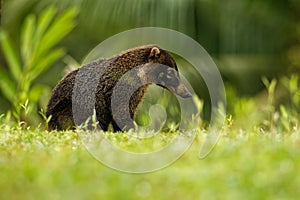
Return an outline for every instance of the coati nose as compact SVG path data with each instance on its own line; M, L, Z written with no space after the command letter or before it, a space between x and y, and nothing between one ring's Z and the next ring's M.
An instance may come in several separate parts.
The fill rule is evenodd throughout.
M184 98L188 98L193 96L192 95L189 91L186 91L186 93L181 95L180 96Z
M192 94L190 92L183 83L180 83L175 89L174 87L174 91L175 93L183 98L187 98L192 97Z

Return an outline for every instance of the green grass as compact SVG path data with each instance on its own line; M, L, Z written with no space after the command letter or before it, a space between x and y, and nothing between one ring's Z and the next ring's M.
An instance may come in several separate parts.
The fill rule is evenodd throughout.
M264 98L238 98L233 89L227 86L228 108L232 112L227 114L226 122L222 129L221 137L213 150L203 159L199 159L200 148L204 141L208 131L205 127L205 123L201 122L196 137L191 146L180 159L167 167L151 173L137 174L123 173L109 168L90 155L83 145L77 132L67 131L59 132L55 131L49 132L42 127L29 128L27 124L13 122L9 114L0 116L0 199L127 199L132 200L139 199L183 199L187 200L202 199L208 200L213 199L297 199L300 195L300 95L297 76L293 76L283 81L288 89L290 103L273 106L277 103L275 91L276 81L263 80L267 88L267 92ZM166 145L176 136L176 131L162 132L157 137L149 138L144 140L131 137L126 133L106 133L107 137L115 144L127 151L142 152L149 152Z
M190 149L177 161L168 167L155 172L143 174L127 174L116 171L105 166L93 158L86 150L75 132L49 132L41 130L25 130L17 126L7 125L3 123L0 127L0 199L192 199L296 199L300 194L300 144L299 127L295 127L291 132L283 134L263 131L261 127L253 127L247 131L236 125L227 125L222 136L213 151L204 159L198 159L199 150L205 134L200 130ZM114 137L119 141L124 141L125 136L119 133Z

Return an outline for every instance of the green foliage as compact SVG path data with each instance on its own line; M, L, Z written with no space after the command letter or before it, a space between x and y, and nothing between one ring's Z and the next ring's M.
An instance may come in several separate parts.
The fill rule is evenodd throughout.
M268 95L269 103L268 107L272 109L268 110L269 120L265 121L264 123L268 128L270 132L284 134L287 132L292 133L299 128L299 124L300 112L299 102L300 98L299 93L300 95L300 89L297 75L294 74L289 77L283 77L280 82L286 87L288 93L287 96L288 100L286 101L291 103L290 104L286 103L275 107L274 102L274 94L276 82L275 80L272 80L271 84L269 84L268 91ZM275 108L278 107L278 109Z
M275 110L274 103L275 93L275 89L277 84L277 80L276 79L272 79L270 82L266 77L263 77L262 80L267 90L268 97L267 102L266 109L267 115L268 113L269 120L266 120L265 122L269 128L270 129L272 129L274 124L273 115Z
M281 80L282 84L287 88L289 98L291 103L286 105L280 105L280 116L281 120L279 120L279 121L281 125L281 132L284 132L289 131L287 132L295 131L299 125L300 111L300 87L299 78L296 74L292 74L291 77L283 77Z
M238 97L234 88L229 86L226 87L226 93L228 100L228 109L231 116L232 114L232 123L234 127L239 127L240 130L246 131L250 129L256 129L263 133L271 134L290 135L295 133L299 126L300 112L299 101L300 87L297 74L294 74L289 77L285 76L279 80L276 79L269 80L263 76L262 81L266 88L266 92L254 98Z
M275 89L277 84L277 80L276 79L272 79L270 82L265 76L264 78L263 76L262 81L264 84L267 90L268 96L268 104L271 106L273 106L274 101ZM271 110L272 111L273 111L272 107Z
M286 77L283 77L282 80L283 85L287 88L289 92L289 96L291 100L291 102L295 109L300 109L300 95L299 76L296 74L292 74L290 78Z
M63 13L57 16L57 9L53 6L51 6L46 9L37 17L30 13L25 19L21 28L20 39L20 48L15 48L14 44L8 34L4 29L0 28L0 37L1 45L6 61L9 70L0 69L0 85L3 96L11 103L12 107L13 116L19 121L23 120L28 122L27 115L37 115L37 105L41 96L50 90L47 86L36 83L35 81L40 75L44 73L60 59L65 55L66 51L62 48L55 46L74 28L75 24L74 18L77 14L77 9L73 8L68 9ZM32 116L31 120L35 118Z

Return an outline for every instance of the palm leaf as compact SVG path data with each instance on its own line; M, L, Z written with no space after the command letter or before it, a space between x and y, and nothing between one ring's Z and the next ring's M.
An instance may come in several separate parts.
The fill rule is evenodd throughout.
M75 26L74 18L77 14L77 12L78 12L76 8L71 8L56 18L56 19L45 33L41 39L40 45L38 47L37 53L36 57L39 57L47 53L49 49L50 49L55 45L71 31Z
M32 58L32 54L33 50L32 42L34 39L34 33L36 25L36 20L34 15L29 15L25 20L25 22L23 26L22 25L21 38L21 53L22 57L25 67L30 65L30 62Z
M2 93L5 97L7 99L11 102L14 102L16 99L16 86L14 82L10 79L8 73L4 70L1 67L0 69L0 88Z
M29 75L31 80L33 80L35 79L41 74L48 69L51 65L65 54L65 51L62 49L57 49L53 50L46 55L45 56L43 59L39 60L39 61L31 70Z
M1 46L3 50L3 53L7 61L9 66L9 70L10 70L15 80L17 81L20 79L21 75L21 63L15 50L13 47L11 42L7 34L4 30L0 28L0 38Z

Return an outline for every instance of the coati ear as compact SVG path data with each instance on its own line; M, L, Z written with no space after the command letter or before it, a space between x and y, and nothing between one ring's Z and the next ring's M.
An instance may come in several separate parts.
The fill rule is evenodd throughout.
M160 50L156 47L153 47L151 50L149 57L150 58L158 58L160 54Z

